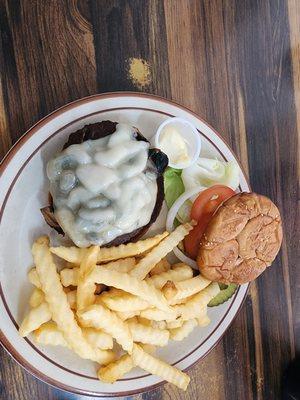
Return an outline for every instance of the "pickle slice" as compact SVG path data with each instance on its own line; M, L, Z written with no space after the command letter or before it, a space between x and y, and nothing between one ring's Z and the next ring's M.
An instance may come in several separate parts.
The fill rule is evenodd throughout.
M221 284L219 285L221 290L208 304L209 307L213 307L222 304L232 297L236 290L238 285L236 284L231 284L227 285ZM224 286L227 286L225 289Z

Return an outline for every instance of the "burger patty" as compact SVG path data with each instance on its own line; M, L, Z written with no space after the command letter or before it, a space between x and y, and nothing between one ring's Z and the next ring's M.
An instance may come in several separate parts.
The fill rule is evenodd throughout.
M139 240L147 231L151 225L155 222L160 212L164 198L164 192L163 173L168 164L168 157L158 149L149 149L148 158L152 161L153 167L157 175L157 193L156 202L148 224L128 233L119 236L110 242L103 245L106 247L119 245ZM68 140L63 147L63 150L72 145L82 143L85 141L99 139L113 134L116 130L117 122L113 122L108 120L86 125L80 129L70 134ZM61 227L57 221L54 214L53 201L51 195L49 194L49 205L41 209L44 218L47 224L59 233L65 235ZM149 142L140 132L136 127L136 140Z

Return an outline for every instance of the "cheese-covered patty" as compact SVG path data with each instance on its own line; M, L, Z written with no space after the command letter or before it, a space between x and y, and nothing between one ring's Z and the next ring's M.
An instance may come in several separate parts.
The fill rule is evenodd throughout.
M106 244L119 236L133 231L147 224L150 220L156 202L157 190L156 174L148 158L149 142L136 140L134 127L123 124L117 124L115 133L96 140L88 140L82 143L69 146L47 164L47 174L50 181L50 192L53 198L54 214L59 224L77 246L86 247L93 244L100 245Z

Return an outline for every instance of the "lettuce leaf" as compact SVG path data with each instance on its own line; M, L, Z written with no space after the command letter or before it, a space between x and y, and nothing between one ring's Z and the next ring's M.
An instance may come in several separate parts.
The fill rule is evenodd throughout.
M177 169L169 167L168 167L164 173L164 188L165 198L167 205L168 208L170 209L173 204L182 193L184 193L185 189L181 176L182 172L182 170Z

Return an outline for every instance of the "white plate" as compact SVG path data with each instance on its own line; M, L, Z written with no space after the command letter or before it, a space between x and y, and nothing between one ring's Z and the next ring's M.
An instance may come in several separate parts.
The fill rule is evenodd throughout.
M33 342L32 337L24 339L19 336L17 330L26 310L30 293L32 288L27 279L26 274L32 264L30 248L34 239L41 234L50 233L50 229L44 222L39 209L47 203L47 181L45 177L45 166L47 161L62 145L67 139L69 134L89 123L108 119L113 121L126 122L135 126L148 138L155 134L157 128L167 117L174 116L185 118L197 127L202 139L201 155L228 160L236 159L232 151L218 134L199 117L187 109L162 98L145 94L125 93L110 93L85 98L64 106L39 122L20 139L4 159L0 167L0 278L0 338L3 345L16 361L38 378L59 388L81 394L100 396L126 396L153 389L162 383L161 379L138 369L133 370L129 375L112 385L99 382L96 377L96 364L80 359L69 350L62 348L40 346ZM172 342L165 348L158 351L158 355L164 360L184 371L205 356L216 344L228 327L241 306L247 293L248 285L242 285L231 300L220 306L209 309L210 325L205 328L198 328L186 339L179 343ZM250 190L242 170L240 176L240 190L246 191ZM164 226L164 211L153 230Z

